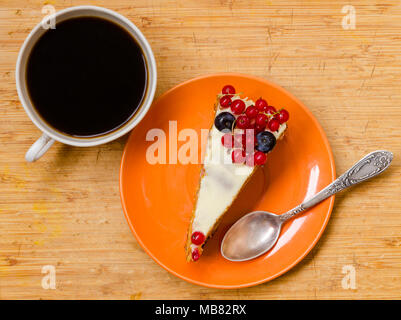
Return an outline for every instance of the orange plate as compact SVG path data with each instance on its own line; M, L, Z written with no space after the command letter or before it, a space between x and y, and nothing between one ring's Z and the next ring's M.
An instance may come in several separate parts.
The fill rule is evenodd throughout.
M219 247L224 234L233 223L244 214L256 210L265 210L276 213L282 213L297 205L334 180L335 168L332 153L324 132L310 111L299 101L283 89L265 80L251 76L230 73L203 76L183 83L166 92L158 99L142 122L133 130L125 147L120 168L120 191L124 213L131 229L141 246L157 263L176 276L195 284L217 288L238 288L256 285L270 280L286 272L304 258L317 242L324 230L333 207L334 197L328 199L285 225L276 246L263 256L248 262L229 262L220 256ZM207 243L201 259L195 263L186 263L184 248L187 229L194 203L194 197L199 181L200 164L149 164L146 159L146 150L154 141L146 141L146 133L153 128L160 128L167 134L167 161L168 159L169 121L177 120L178 131L187 128L195 129L199 134L201 129L209 129L213 120L213 106L218 93L225 84L231 84L240 92L254 100L261 96L277 108L286 108L290 114L286 136L268 156L268 161L264 168L259 169L223 219L216 233ZM186 141L177 143L179 148Z

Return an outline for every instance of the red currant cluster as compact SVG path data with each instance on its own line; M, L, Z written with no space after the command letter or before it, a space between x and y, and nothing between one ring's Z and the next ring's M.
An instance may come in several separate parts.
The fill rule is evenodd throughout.
M196 245L198 246L203 244L206 239L204 234L203 233L199 231L196 231L192 233L191 238L191 242ZM193 261L197 261L199 259L200 255L198 248L195 248L192 252L192 257Z
M253 152L258 139L256 135L266 130L274 132L279 130L280 125L288 121L289 117L288 111L284 109L277 111L275 107L268 105L267 101L261 98L256 101L254 105L246 107L245 102L239 99L232 101L232 97L236 92L235 88L231 85L225 85L222 90L223 95L220 99L219 102L222 109L230 108L232 114L236 115L235 128L246 130L244 131L252 130L252 134L243 133L239 134L226 133L222 138L222 145L228 148L234 148L232 152L232 159L233 163L245 163L249 165L263 165L266 161L266 151L263 152L259 150ZM246 148L251 143L253 143L252 153L247 154L248 148Z

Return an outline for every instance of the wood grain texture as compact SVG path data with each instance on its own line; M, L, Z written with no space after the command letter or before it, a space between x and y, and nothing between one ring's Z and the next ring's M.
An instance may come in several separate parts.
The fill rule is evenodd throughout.
M399 1L232 1L192 0L44 1L0 0L0 299L156 299L160 298L197 299L312 299L401 298L401 55L401 6ZM218 72L241 72L266 78L289 90L308 106L324 128L333 150L338 173L343 172L363 155L376 149L387 149L394 152L395 158L390 169L381 176L337 197L331 220L320 242L303 261L288 273L269 283L241 290L221 290L199 287L185 282L168 273L147 256L131 234L123 215L119 197L118 176L120 160L126 137L105 145L82 149L56 143L40 161L29 165L24 159L25 151L41 133L32 123L19 103L15 86L15 64L19 48L30 31L43 17L41 11L43 4L53 4L57 10L71 6L88 3L108 7L126 16L140 28L148 39L155 53L159 75L157 96L178 83L202 74ZM45 291L41 285L43 265L55 265L57 272L57 289ZM350 3L356 8L356 30L344 30L341 25L342 17L341 8ZM341 287L343 265L353 265L356 270L356 290L346 290Z

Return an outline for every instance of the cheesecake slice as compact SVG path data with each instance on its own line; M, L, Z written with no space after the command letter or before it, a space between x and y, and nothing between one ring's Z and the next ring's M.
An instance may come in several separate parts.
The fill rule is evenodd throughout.
M214 121L209 133L200 178L199 187L195 197L195 204L188 230L187 241L185 246L187 261L197 261L202 253L204 244L217 228L220 221L240 192L256 171L257 167L266 163L267 153L273 149L277 140L281 139L286 131L289 114L284 108L278 111L261 98L254 102L247 98L242 98L235 91L234 87L227 85L217 97Z

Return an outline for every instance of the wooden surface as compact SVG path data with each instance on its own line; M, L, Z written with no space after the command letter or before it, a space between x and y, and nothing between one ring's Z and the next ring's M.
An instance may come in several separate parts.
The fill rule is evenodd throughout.
M188 0L174 1L140 0L74 1L0 0L0 299L114 299L149 299L156 298L209 299L346 298L401 298L401 55L401 7L399 1L242 1ZM202 74L228 71L246 73L266 78L288 89L309 107L324 128L333 150L338 174L342 172L363 155L376 149L393 150L395 157L392 167L381 176L337 197L331 220L320 242L303 261L288 273L269 283L241 290L215 290L192 285L169 274L145 254L132 235L123 216L118 189L119 164L126 137L105 145L83 149L56 143L42 159L32 164L25 163L24 154L40 133L27 117L17 97L14 69L19 48L30 31L43 17L41 10L44 4L53 4L57 10L78 4L94 4L113 9L126 16L142 30L154 50L159 74L157 96L178 83ZM341 24L344 15L341 11L344 4L352 4L356 10L356 29L344 30ZM53 265L56 269L56 289L44 290L41 285L44 265ZM356 273L356 289L342 288L343 267L347 265L354 266Z

